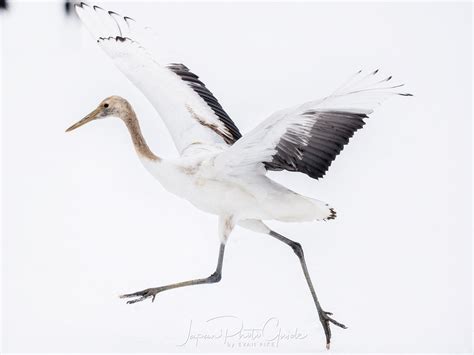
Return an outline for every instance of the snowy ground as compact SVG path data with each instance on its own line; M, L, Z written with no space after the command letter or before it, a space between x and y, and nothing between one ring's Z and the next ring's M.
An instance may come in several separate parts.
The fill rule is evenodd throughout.
M334 329L332 349L337 352L469 352L471 348L471 66L471 4L281 3L134 3L105 5L153 26L165 58L182 61L200 75L244 133L277 109L327 95L359 68L380 69L406 84L414 98L395 98L382 106L337 159L321 182L297 174L276 173L271 176L301 193L327 201L339 211L337 220L326 223L292 224L270 223L274 229L302 243L321 303L350 329ZM215 217L201 213L186 202L168 194L139 164L124 127L117 121L96 122L68 135L63 130L93 109L100 100L114 93L126 97L135 106L151 148L165 157L176 154L165 127L144 97L123 77L74 18L66 18L59 3L15 3L2 18L2 176L3 180L2 281L3 351L13 352L300 351L324 351L323 333L296 258L287 247L267 237L236 229L229 240L221 284L176 290L159 295L156 301L127 306L116 295L194 277L206 276L214 269L218 248ZM281 336L298 331L303 339L281 340L278 344L239 338L238 328L262 328L268 319L267 340L281 330ZM191 333L217 337L206 340L186 342L192 321ZM229 339L217 335L228 330Z

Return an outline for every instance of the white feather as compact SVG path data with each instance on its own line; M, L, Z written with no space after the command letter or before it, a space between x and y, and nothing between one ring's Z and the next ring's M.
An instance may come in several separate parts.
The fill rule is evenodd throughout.
M143 38L146 31L135 23L135 21L114 13L110 13L98 7L82 3L81 6L76 6L77 14L103 50L107 53L117 66L143 93L156 109L164 121L171 135L180 154L190 145L197 142L209 144L225 144L225 140L208 126L213 126L225 133L226 128L213 111L199 95L185 82L177 75L159 63L139 42L139 38ZM204 125L196 120L196 115L208 125Z

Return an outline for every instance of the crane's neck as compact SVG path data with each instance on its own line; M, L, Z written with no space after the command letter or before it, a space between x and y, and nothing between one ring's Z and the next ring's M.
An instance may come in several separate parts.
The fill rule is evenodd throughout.
M126 125L131 136L133 144L138 155L142 158L156 162L160 162L162 160L152 152L146 142L142 134L138 120L136 115L133 109L129 103L126 109L122 116L122 119Z

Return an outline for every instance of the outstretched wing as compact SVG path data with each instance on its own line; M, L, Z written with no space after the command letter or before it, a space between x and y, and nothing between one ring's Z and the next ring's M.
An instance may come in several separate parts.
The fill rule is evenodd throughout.
M355 132L365 124L364 120L373 112L373 108L387 98L393 95L411 96L411 94L400 93L395 90L403 85L389 85L392 76L382 79L378 78L378 70L365 75L360 71L348 82L329 96L323 99L306 103L292 108L276 112L215 159L216 167L230 175L236 175L254 173L264 173L268 170L284 170L301 172L315 179L323 177L334 159L348 142Z
M139 27L134 20L111 11L107 11L97 6L90 6L84 3L80 3L75 6L78 15L84 24L94 37L99 45L113 60L117 66L144 94L156 109L164 121L172 137L179 152L182 153L185 148L194 143L225 144L231 145L242 136L238 129L214 96L196 74L192 73L185 65L174 63L163 66L139 43L139 39L143 37L143 28Z

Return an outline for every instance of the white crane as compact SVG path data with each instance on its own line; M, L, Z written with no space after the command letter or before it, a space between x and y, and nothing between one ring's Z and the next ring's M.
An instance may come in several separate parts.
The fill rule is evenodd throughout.
M80 3L75 6L76 11L99 45L113 60L118 67L144 94L156 109L168 128L181 157L174 159L164 159L152 153L142 136L139 123L130 103L118 96L111 96L102 101L95 110L66 130L70 131L96 119L115 117L121 119L129 130L137 155L144 166L168 191L188 200L199 209L218 216L220 246L216 271L208 277L151 288L121 296L131 304L150 298L154 301L156 294L167 290L187 286L220 282L226 241L236 225L260 233L268 234L288 245L298 257L326 336L326 345L329 349L331 336L330 323L345 329L346 327L331 317L331 313L324 311L319 301L309 274L301 245L270 229L262 220L275 220L287 222L330 220L336 217L335 210L326 203L299 194L277 183L266 176L267 170L284 170L301 172L315 179L323 177L331 163L356 131L361 128L375 105L391 95L411 95L395 91L402 85L389 86L390 77L380 78L377 70L366 74L361 71L328 97L276 112L247 134L243 136L214 96L198 77L182 64L160 65L138 41L143 33L134 20L96 6Z

